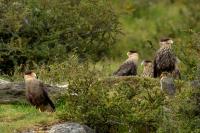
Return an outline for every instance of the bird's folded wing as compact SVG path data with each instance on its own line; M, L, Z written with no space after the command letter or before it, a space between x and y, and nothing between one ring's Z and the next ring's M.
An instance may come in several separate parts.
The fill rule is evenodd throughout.
M120 76L124 76L133 75L134 71L137 71L135 70L136 68L136 64L135 66L134 62L126 62L122 64L116 72L114 72L114 75Z

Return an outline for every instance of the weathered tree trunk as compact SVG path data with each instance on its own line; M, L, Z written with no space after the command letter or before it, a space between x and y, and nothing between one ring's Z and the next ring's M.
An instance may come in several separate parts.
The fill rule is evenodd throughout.
M17 102L26 101L25 96L25 86L24 82L9 82L1 80L0 83L0 104L8 103L12 103ZM50 96L54 96L58 95L63 92L64 89L67 89L65 88L61 88L56 86L52 86L47 84L45 84L47 90Z

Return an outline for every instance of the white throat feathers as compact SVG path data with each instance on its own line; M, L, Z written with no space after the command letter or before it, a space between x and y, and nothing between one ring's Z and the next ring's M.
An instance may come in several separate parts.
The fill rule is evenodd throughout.
M137 65L138 65L139 56L138 53L131 53L133 54L128 54L128 60L127 58L128 61L131 60Z
M29 81L35 79L36 79L37 76L36 75L33 71L31 74L28 74L24 75L24 77L25 81Z
M160 48L170 48L171 50L171 45L173 44L173 40L167 40L169 41L160 42Z

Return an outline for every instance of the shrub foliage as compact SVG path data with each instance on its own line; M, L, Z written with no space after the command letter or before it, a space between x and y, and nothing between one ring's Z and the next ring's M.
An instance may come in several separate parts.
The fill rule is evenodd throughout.
M60 60L61 61L67 58L68 53L75 52L82 57L91 57L95 60L98 60L109 53L110 48L115 42L116 36L119 31L119 23L117 17L110 4L110 3L104 0L100 1L96 0L75 0L77 1L69 0L31 0L27 1L21 0L10 0L12 1L1 0L0 3L0 64L0 71L10 75L16 66L28 64L32 67L34 63L39 64L45 64L49 62L51 63L56 60Z
M60 70L65 77L65 79L69 84L67 91L61 99L63 109L59 114L60 119L80 122L93 128L100 133L114 133L118 132L121 133L134 132L138 133L143 132L199 132L199 126L198 122L200 121L199 116L199 88L192 88L187 82L181 81L176 81L176 97L170 97L168 96L160 90L159 81L156 79L136 77L105 77L103 73L94 67L86 63L78 63L77 58L72 57L68 63L61 64L65 69ZM56 80L60 81L64 78L62 76ZM55 69L60 69L59 67L53 66L51 67Z

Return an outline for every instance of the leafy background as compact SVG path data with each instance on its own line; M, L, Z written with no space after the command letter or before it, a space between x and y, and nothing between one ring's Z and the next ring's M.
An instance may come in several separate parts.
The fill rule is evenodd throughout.
M200 13L199 0L150 0L45 0L0 0L0 77L14 81L23 81L23 71L30 69L35 70L40 79L47 83L54 84L60 84L69 83L68 90L58 99L54 99L57 109L55 113L51 115L39 112L25 103L20 103L16 105L0 105L0 131L7 132L20 131L38 124L41 125L53 123L63 120L80 122L89 126L101 133L108 132L112 133L143 132L178 132L182 133L193 132L200 132L199 101L199 88L195 88L190 85L190 81L196 79L200 79L200 67L199 63L200 51ZM159 83L159 79L143 78L139 77L143 67L138 66L139 75L135 77L115 78L111 77L112 73L126 58L126 52L130 50L139 50L140 60L147 59L152 60L156 51L159 47L158 42L160 37L171 37L174 41L173 49L177 56L182 61L179 65L182 76L182 80L177 80L176 83L177 92L175 98L168 98L168 96L160 91ZM29 124L19 124L29 121Z

